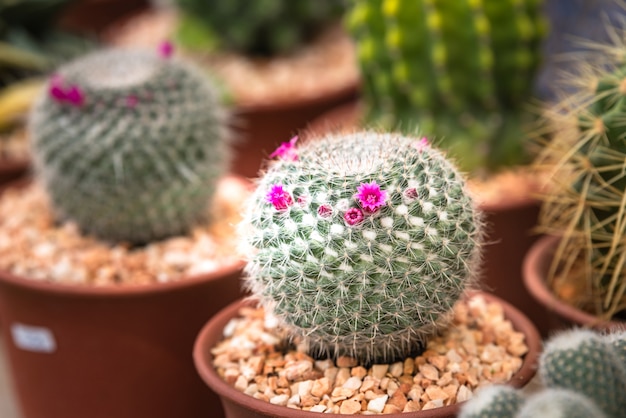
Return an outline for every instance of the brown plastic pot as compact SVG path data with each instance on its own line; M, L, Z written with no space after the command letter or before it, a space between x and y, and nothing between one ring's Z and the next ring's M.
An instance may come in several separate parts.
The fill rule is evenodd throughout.
M274 405L264 401L256 399L237 390L222 379L218 374L213 366L213 357L211 350L223 337L223 330L226 324L233 318L237 316L240 308L245 305L251 306L255 303L248 299L233 303L214 316L203 328L199 334L194 346L193 355L196 368L199 374L209 387L213 391L219 395L225 412L225 418L319 418L321 413L297 410L283 406ZM541 338L533 323L521 312L511 305L501 299L487 293L479 292L488 302L497 302L503 305L505 317L512 322L514 329L524 334L529 350L525 356L520 370L514 374L508 384L514 387L524 387L535 375L541 348ZM385 414L385 418L452 418L456 416L462 404L462 403L424 411L396 414ZM346 418L343 414L322 414L326 418Z
M530 248L523 262L523 274L524 284L530 294L543 306L546 313L544 321L549 333L574 327L583 327L607 331L617 328L624 328L625 323L617 321L606 321L566 303L557 297L547 286L548 273L559 241L559 237L551 236L543 236Z
M174 282L152 285L92 287L58 284L19 277L0 270L0 328L8 357L9 370L23 418L203 418L224 416L217 395L207 393L206 386L196 373L191 355L195 338L206 321L223 307L243 296L240 278L244 262L238 259L212 274L199 275Z
M20 178L24 177L28 174L30 169L30 165L29 161L25 160L8 160L2 159L0 162L0 187Z
M234 109L234 121L236 131L239 137L234 146L234 160L232 164L232 169L234 173L250 178L257 176L263 162L281 143L287 141L315 119L326 112L341 105L352 101L357 97L359 88L357 82L319 96L289 101L278 102L247 106L243 105Z
M480 280L483 289L511 303L526 314L537 326L542 336L547 337L548 329L544 324L545 308L530 295L523 283L522 268L524 257L531 246L539 237L531 232L537 223L540 205L539 201L532 195L518 196L513 200L488 203L481 203L480 208L485 216L487 231L483 253L483 263ZM319 117L306 128L307 135L344 130L353 130L359 125L363 111L363 104L357 99Z

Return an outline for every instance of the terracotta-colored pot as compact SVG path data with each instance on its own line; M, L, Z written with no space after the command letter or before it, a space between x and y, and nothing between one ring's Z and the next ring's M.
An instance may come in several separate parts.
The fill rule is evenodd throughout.
M287 141L319 116L332 109L352 101L357 97L359 88L357 82L320 96L297 100L246 106L234 107L234 118L235 128L239 137L234 146L234 160L232 166L233 172L249 178L257 176L264 160L283 142Z
M480 280L483 289L511 303L526 314L536 325L543 337L547 336L548 328L544 326L545 308L530 295L523 284L522 267L524 257L528 250L539 237L531 232L537 223L540 205L535 196L527 195L508 201L490 202L480 203L480 209L484 212L487 229L483 257L483 263ZM322 115L306 128L307 135L330 131L353 130L359 125L363 111L363 104L358 99Z
M20 178L24 177L28 174L30 169L30 165L29 161L25 160L4 160L0 159L0 187Z
M567 303L558 298L547 286L547 277L559 239L559 237L551 236L543 236L529 250L524 260L523 267L523 277L525 286L530 294L544 307L546 314L544 322L550 333L575 326L584 327L607 331L612 329L625 327L624 322L602 320Z
M19 277L0 270L0 328L6 348L10 373L23 418L192 418L223 417L222 407L217 396L207 392L206 386L196 373L191 354L195 338L208 319L226 305L244 296L240 279L244 262L238 259L211 274L200 275L173 282L150 285L97 287L78 285L58 284Z
M319 418L321 413L297 410L283 406L274 405L264 401L256 399L239 391L224 381L217 373L213 365L213 357L210 350L223 338L223 330L225 326L232 318L236 317L241 306L247 305L251 306L254 302L250 300L241 300L228 306L212 318L201 331L194 345L193 356L196 368L199 374L209 387L220 396L225 412L225 418ZM532 322L527 319L524 314L511 305L501 299L487 293L480 293L487 301L501 303L504 310L505 317L512 322L514 329L524 334L529 350L525 356L520 370L514 374L509 384L514 387L523 387L534 377L541 348L541 339L538 332ZM450 418L455 417L459 410L461 403L453 405L417 412L383 415L388 418ZM346 418L343 414L322 414L326 418Z

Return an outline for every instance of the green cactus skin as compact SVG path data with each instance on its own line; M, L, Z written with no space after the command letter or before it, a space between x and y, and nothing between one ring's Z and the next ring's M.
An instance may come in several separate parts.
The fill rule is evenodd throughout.
M605 336L607 340L613 347L616 353L620 358L621 363L626 367L626 330L622 329L616 329L611 332Z
M442 145L456 157L464 170L472 172L481 168L494 169L505 164L518 162L523 154L521 104L529 97L532 81L540 56L539 45L545 30L538 0L364 0L355 2L347 17L347 25L356 41L358 57L364 80L363 91L369 110L368 121L374 125L411 132L416 126L426 135L435 135L442 140Z
M558 334L547 341L540 359L540 365L539 372L543 382L549 387L568 389L577 392L586 396L602 409L607 416L614 417L622 416L626 408L626 368L611 343L593 331L576 329Z
M463 404L459 414L459 418L514 418L523 403L523 397L521 393L513 387L500 385L494 385L492 386L485 386L478 391L471 400Z
M186 16L183 20L179 32L179 40L183 47L193 49L197 46L212 44L210 40L203 39L212 33L222 48L247 54L272 56L292 52L301 44L310 40L327 24L339 21L345 10L344 0L319 1L315 0L218 0L214 1L198 0L177 0L177 4ZM186 28L187 24L196 29ZM188 36L193 33L194 37Z
M626 188L626 171L622 168L626 156L625 127L626 111L626 64L609 66L609 70L596 68L596 64L586 64L580 75L572 77L581 91L575 95L569 95L553 110L548 110L547 129L551 134L551 139L537 160L536 165L541 168L548 166L552 170L548 193L544 196L539 221L542 232L562 236L552 269L553 273L558 268L563 278L576 273L571 267L576 258L583 263L576 264L576 269L585 272L585 287L590 290L588 303L580 308L589 311L603 319L609 319L626 308L626 273L625 269L626 247L622 245L623 226L626 221L626 213L624 209L624 192Z
M250 259L247 266L247 285L268 311L273 314L314 353L332 356L349 355L366 363L405 357L425 338L445 323L453 306L472 284L477 272L482 236L481 218L465 188L464 179L442 153L419 140L399 135L370 132L355 132L347 134L331 134L305 142L297 150L297 159L283 158L273 162L260 180L245 211L243 233ZM373 182L386 194L383 205L370 214L355 196L359 187ZM352 225L355 213L363 215L362 221Z
M580 393L568 390L551 388L541 391L533 395L524 403L519 412L515 417L518 418L537 418L541 417L560 418L606 418L607 416L600 410L596 404L587 397Z
M186 232L192 224L204 216L217 181L225 171L229 157L224 112L220 106L218 97L209 80L199 71L171 57L167 58L152 51L119 50L111 49L87 55L62 67L50 83L50 89L41 96L32 113L30 123L34 161L38 177L44 183L59 218L75 221L83 232L111 241L121 241L139 244ZM77 87L82 98L74 103L61 101L52 95L56 83L65 88Z

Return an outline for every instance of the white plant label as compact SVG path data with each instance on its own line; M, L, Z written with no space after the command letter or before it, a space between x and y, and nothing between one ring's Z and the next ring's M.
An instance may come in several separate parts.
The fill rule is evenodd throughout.
M11 332L14 343L20 349L28 351L44 353L53 353L56 349L56 342L53 334L48 328L35 326L26 325L18 323L14 323L11 327Z

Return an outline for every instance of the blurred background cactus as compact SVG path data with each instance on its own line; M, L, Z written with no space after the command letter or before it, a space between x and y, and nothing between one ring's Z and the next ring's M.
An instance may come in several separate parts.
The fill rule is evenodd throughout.
M533 79L540 60L540 44L546 30L541 11L541 0L512 1L508 0L457 1L437 0L367 0L355 2L347 20L347 25L356 40L358 57L364 80L363 89L369 122L377 126L409 132L417 128L426 135L436 135L436 140L457 159L462 169L472 172L498 169L503 165L524 162L524 119L531 117L522 109L531 96Z
M47 188L57 213L61 218L75 221L83 232L108 240L142 243L185 232L206 213L216 182L226 170L229 158L223 110L212 84L202 72L172 57L168 44L161 52L110 49L90 54L65 65L50 79L47 90L42 94L31 115L32 146L37 174Z
M464 179L446 158L423 139L370 132L357 132L343 135L328 134L297 146L295 138L272 154L278 158L261 178L245 212L242 231L251 255L247 268L247 284L263 305L281 320L293 334L303 339L313 353L335 356L348 355L366 362L385 361L407 356L418 349L425 338L446 324L454 305L474 282L482 239L481 218L465 188Z
M624 59L625 45L599 46L600 55L591 55L585 60L578 60L579 68L570 74L568 85L575 87L575 93L562 95L559 103L546 109L545 131L551 139L546 144L536 161L536 166L548 175L547 190L542 196L542 208L539 220L539 231L561 237L550 271L548 284L563 299L575 306L607 320L626 310L626 273L625 269L626 249L622 240L626 218L624 197L626 189L626 173L623 168L626 157L625 129L626 111L626 63Z
M626 406L626 399L623 395L626 390L626 368L624 346L626 330L615 330L610 334L604 335L593 331L581 329L570 329L552 336L546 343L540 359L539 372L544 388L525 399L519 392L516 396L510 387L495 386L479 390L476 395L463 406L459 418L522 418L541 417L570 418L597 417L616 418L623 417ZM513 410L502 405L502 399L517 399L508 405L517 405Z
M303 43L310 40L330 23L339 21L345 9L345 0L316 1L312 0L257 0L252 2L243 0L219 0L215 1L193 0L175 0L184 17L179 25L178 38L182 47L192 50L199 50L215 47L250 55L270 56L292 52Z

